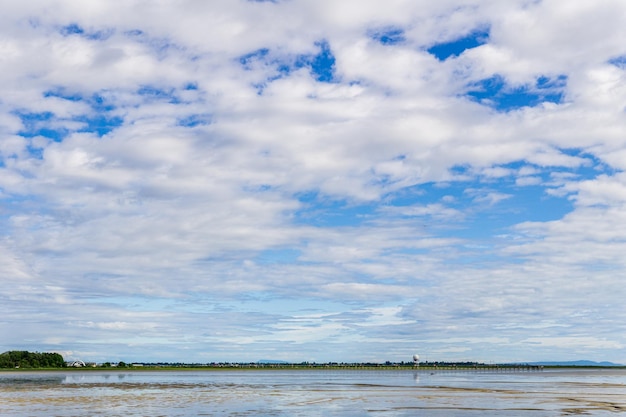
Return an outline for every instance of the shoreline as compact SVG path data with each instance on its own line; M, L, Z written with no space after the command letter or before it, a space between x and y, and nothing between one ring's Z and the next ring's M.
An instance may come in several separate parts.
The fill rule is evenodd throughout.
M242 365L223 366L163 365L142 365L140 366L114 367L87 366L82 367L46 368L0 368L0 373L59 372L103 372L107 373L156 371L161 372L211 372L234 371L322 371L395 371L432 372L465 372L488 373L498 373L537 372L553 370L625 370L626 366L570 366L548 365L544 366L528 365L491 365L474 367L470 366L419 366L421 367L383 365L379 366L365 365L344 366L338 365Z

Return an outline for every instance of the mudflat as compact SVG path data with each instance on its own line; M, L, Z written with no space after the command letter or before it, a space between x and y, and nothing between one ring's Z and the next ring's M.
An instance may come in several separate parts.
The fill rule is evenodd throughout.
M0 373L0 414L17 417L80 416L228 416L253 415L298 416L318 415L331 416L411 416L418 415L441 416L509 416L612 415L626 411L626 369L558 369L539 372L506 373L404 370L399 371L337 370L207 371L109 371L105 372L87 371L19 372Z

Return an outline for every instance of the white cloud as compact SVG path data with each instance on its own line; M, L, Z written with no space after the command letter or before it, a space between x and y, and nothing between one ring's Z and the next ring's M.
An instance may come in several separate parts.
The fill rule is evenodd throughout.
M392 351L384 341L394 340L393 354L413 353L416 335L437 354L506 358L507 351L530 360L570 340L586 354L591 348L624 362L618 297L624 268L624 153L626 93L623 68L610 62L623 55L625 6L619 1L594 2L406 1L322 1L248 2L244 1L124 2L58 0L3 4L0 22L0 273L2 308L9 318L0 325L7 349L30 339L34 350L49 348L98 356L146 355L177 361L158 352L159 343L178 353L189 342L196 356L216 361L252 347L298 360L300 355L333 360L320 344L332 340L341 359L352 359L354 345L372 346L368 358ZM469 84L498 75L507 83L502 94L538 94L538 78L559 79L562 99L501 111L465 97ZM433 45L461 38L477 30L490 31L487 43L441 62L427 50ZM319 82L312 64L325 40L335 60L333 82ZM402 41L385 45L370 35L396 30ZM539 345L528 323L550 323ZM333 303L308 317L298 304ZM258 308L248 302L267 298L273 300ZM546 191L538 202L528 188ZM89 346L75 347L82 331ZM214 328L209 336L199 324L207 322ZM201 352L208 342L216 357ZM582 340L573 329L591 333ZM229 340L242 350L229 350ZM470 339L477 330L485 337Z
M25 283L36 277L36 272L14 253L3 244L0 244L0 266L1 264L0 275L4 277L10 278L11 281L17 284Z
M611 341L584 336L580 336L576 337L548 338L535 337L537 338L530 338L524 341L526 343L535 344L539 344L543 346L555 347L563 349L582 348L589 350L598 349L621 349L624 347L622 344Z

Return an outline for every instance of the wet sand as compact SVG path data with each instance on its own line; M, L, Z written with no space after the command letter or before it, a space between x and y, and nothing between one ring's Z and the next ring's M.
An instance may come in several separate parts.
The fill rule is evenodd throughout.
M626 370L560 370L535 373L492 374L464 372L368 371L316 371L186 372L61 372L0 374L0 415L19 417L122 416L316 416L491 416L551 416L584 415L604 416L626 413Z

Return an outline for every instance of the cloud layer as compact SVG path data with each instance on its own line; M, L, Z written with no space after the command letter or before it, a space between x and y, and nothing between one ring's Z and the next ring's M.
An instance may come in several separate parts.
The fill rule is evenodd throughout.
M626 219L626 46L626 4L605 0L583 5L565 1L386 1L259 1L80 2L65 0L23 2L1 6L0 35L0 330L4 336L0 349L54 350L84 360L246 361L271 358L295 361L409 360L416 350L426 360L452 359L505 361L584 358L624 362L626 309L622 308Z

